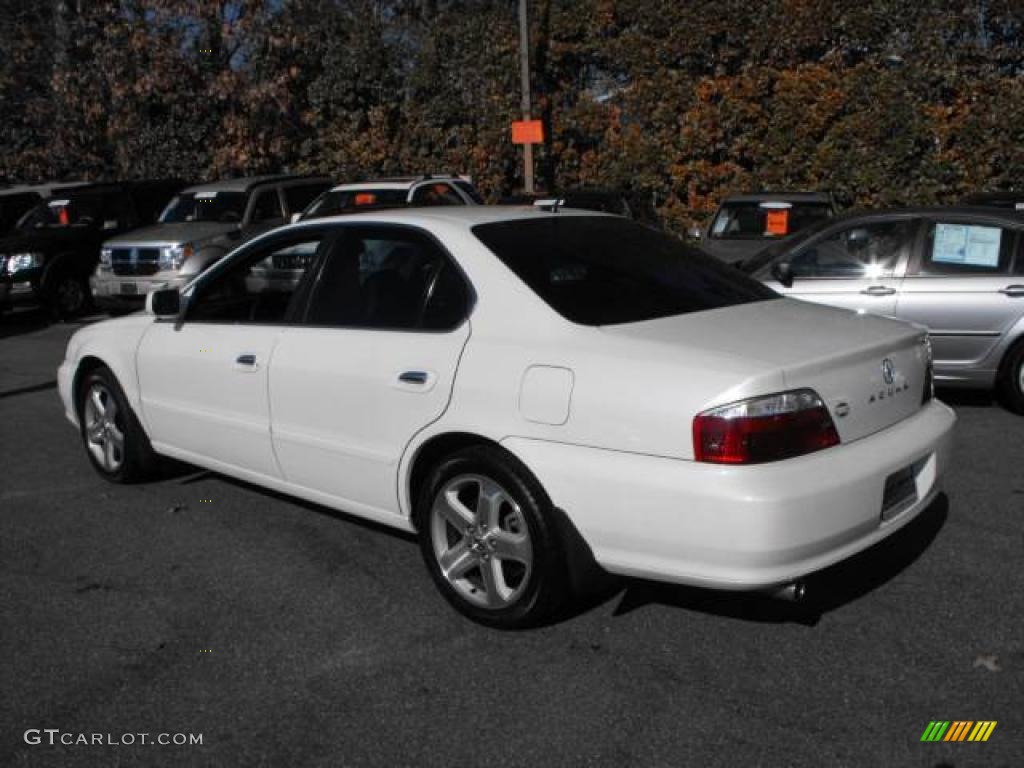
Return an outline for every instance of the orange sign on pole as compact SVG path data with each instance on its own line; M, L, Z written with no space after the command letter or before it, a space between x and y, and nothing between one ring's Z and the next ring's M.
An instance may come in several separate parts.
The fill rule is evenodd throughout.
M512 144L536 144L543 143L544 138L542 121L538 120L512 121Z

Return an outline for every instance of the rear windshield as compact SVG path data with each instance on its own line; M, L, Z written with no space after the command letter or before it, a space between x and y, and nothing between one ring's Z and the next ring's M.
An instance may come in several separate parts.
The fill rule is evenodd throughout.
M776 298L778 294L735 269L708 256L670 236L623 218L588 216L554 216L478 225L471 230L492 252L550 306L571 322L594 326L627 323Z
M714 239L747 239L785 237L810 225L832 217L833 211L831 206L826 203L735 202L723 204L713 222L709 236Z

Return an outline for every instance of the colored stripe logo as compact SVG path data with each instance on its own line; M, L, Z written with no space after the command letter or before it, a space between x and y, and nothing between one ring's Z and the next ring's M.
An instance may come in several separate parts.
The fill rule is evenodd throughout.
M976 742L988 741L998 721L930 721L919 741L926 742L936 742L940 741L955 742L971 741Z

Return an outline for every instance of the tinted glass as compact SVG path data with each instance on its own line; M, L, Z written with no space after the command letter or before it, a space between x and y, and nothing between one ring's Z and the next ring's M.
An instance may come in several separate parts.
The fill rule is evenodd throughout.
M328 256L320 275L306 318L308 324L347 327L412 330L422 328L435 329L450 328L460 323L465 313L465 285L461 286L461 307L459 301L461 276L451 265L443 251L430 239L414 231L385 227L360 227L349 229ZM431 298L429 320L424 323L424 306Z
M943 221L929 223L922 261L918 273L923 274L995 275L1008 273L1015 242L1014 232L992 224Z
M619 217L559 216L525 219L475 226L472 232L545 302L570 321L587 325L627 323L775 298L779 295L758 282L667 235Z
M101 224L104 211L104 200L99 197L86 197L56 197L39 204L25 215L18 225L20 229L73 227L82 226L97 226Z
M252 221L257 222L268 221L282 219L284 216L279 197L276 189L269 189L259 192L253 208Z
M799 278L829 278L874 279L892 276L901 259L908 254L919 228L919 220L915 219L864 223L852 226L812 243L793 254L789 259L793 275ZM761 277L767 276L762 269Z
M325 190L328 185L323 183L317 183L315 184L308 184L286 187L283 191L290 213L299 212L304 210L319 194Z
M290 304L302 278L311 267L325 238L323 234L305 232L299 237L262 245L217 271L199 284L187 315L188 322L273 324L285 321Z
M247 194L243 192L213 192L185 193L175 196L161 215L160 222L165 223L190 222L240 222L244 214L247 201Z
M786 207L777 207L771 203L747 202L724 203L715 218L710 231L710 237L716 239L749 239L767 237L783 237L798 231L807 226L832 217L832 207L824 203L791 203Z

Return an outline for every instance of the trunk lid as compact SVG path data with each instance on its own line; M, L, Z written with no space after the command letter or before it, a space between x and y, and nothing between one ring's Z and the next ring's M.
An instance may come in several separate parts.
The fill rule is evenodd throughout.
M754 363L765 372L778 371L788 390L809 388L817 392L830 412L842 442L851 442L889 427L921 409L928 356L925 330L912 324L790 299L777 299L633 324L603 327L604 332L615 336L682 346L707 352L734 356ZM701 410L728 402L711 397Z

